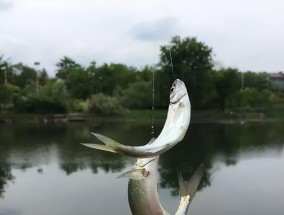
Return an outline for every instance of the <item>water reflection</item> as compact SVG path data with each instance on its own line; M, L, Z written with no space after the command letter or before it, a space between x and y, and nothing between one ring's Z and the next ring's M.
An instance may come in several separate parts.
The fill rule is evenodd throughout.
M3 197L3 193L5 192L4 187L7 183L7 181L9 181L13 179L14 177L11 173L11 167L8 163L4 161L0 161L0 197Z
M21 179L25 177L32 181L37 177L46 177L45 186L55 190L61 190L68 178L61 176L56 180L63 180L52 185L46 180L54 174L59 175L58 170L63 173L71 180L80 173L81 179L88 176L92 178L88 171L101 177L102 175L111 174L102 180L111 177L111 183L118 183L119 189L126 191L126 184L122 187L120 183L128 182L115 182L115 177L133 164L133 159L111 153L94 150L81 146L79 142L95 142L96 140L89 131L95 131L111 137L123 143L131 145L143 145L151 138L149 123L133 122L115 122L107 121L89 125L83 124L61 125L12 125L0 127L0 196L4 198L14 186L19 186ZM279 124L246 124L242 125L206 124L191 124L184 140L168 152L161 156L159 169L160 175L160 186L170 191L173 196L178 195L177 167L188 179L200 164L204 162L205 168L203 179L201 183L200 190L210 187L219 163L229 167L234 166L243 160L257 157L268 158L283 157L283 147L284 139L283 126ZM17 211L17 208L0 208L0 215L5 210ZM156 133L162 129L162 123L156 123ZM95 186L90 181L86 186ZM119 201L127 204L127 199ZM85 197L80 197L82 201L86 201ZM61 214L69 214L67 212L61 211ZM124 213L129 215L129 210ZM89 196L97 195L93 193Z
M227 166L232 165L236 165L238 161L246 157L253 157L258 156L265 152L266 156L269 156L269 153L281 155L283 147L284 141L283 126L280 124L256 124L234 125L212 124L196 124L190 126L189 131L186 136L184 141L173 149L161 157L160 164L161 186L165 188L172 188L172 195L178 195L178 182L176 179L176 170L177 166L186 176L190 177L193 173L200 163L204 163L205 167L203 178L199 189L209 186L212 172L211 169L213 164L218 161L224 162Z

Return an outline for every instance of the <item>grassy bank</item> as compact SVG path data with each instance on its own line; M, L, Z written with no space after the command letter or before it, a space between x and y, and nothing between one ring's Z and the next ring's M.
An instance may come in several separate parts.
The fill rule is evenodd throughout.
M149 109L141 109L137 110L129 110L120 115L114 116L105 117L101 116L84 114L80 113L62 114L44 115L26 114L4 113L0 113L0 123L25 123L29 122L34 123L58 123L81 122L90 122L102 120L117 120L140 121L149 121L149 123L152 119L155 121L162 121L166 119L167 113L167 109L158 109L153 111ZM256 112L238 112L228 111L226 112L214 110L198 111L192 110L191 122L194 123L219 122L256 121L284 121L284 106L278 106L270 109L264 113Z

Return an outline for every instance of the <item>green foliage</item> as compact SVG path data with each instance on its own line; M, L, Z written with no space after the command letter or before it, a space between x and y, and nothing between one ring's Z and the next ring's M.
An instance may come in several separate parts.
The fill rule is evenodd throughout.
M274 94L267 90L264 90L260 91L254 88L244 88L246 89L242 89L239 91L233 96L228 99L226 105L227 108L237 107L240 108L261 108L265 109L270 107L274 103L275 99Z
M64 56L62 60L61 58L60 61L56 64L57 68L57 70L56 77L62 80L66 80L67 77L71 69L79 67L81 67L80 65L75 62L72 58Z
M160 53L159 67L147 66L139 69L118 63L105 64L98 66L95 61L84 67L69 57L63 57L57 64L56 79L49 78L45 69L37 70L21 63L11 64L0 54L0 104L2 109L10 110L14 107L17 112L41 113L88 112L103 115L117 114L123 111L123 107L134 109L150 109L152 105L152 88L153 74L155 81L154 85L155 95L155 108L166 108L169 103L169 91L174 79L178 78L185 82L193 109L213 109L224 110L241 108L256 109L270 109L278 105L282 106L284 102L284 85L273 84L265 73L243 72L233 68L222 68L217 70L213 68L212 49L202 42L193 37L182 38L175 35L167 45L161 46ZM39 83L39 90L37 93L37 79Z
M142 108L151 108L152 104L152 84L149 80L148 82L144 81L138 81L129 85L129 87L123 90L118 89L116 93L116 97L120 99L122 104L127 107L132 108L137 108L141 109Z
M68 91L73 98L78 99L87 99L92 93L92 80L90 75L87 71L80 67L76 67L78 68L74 68L70 69L68 74L66 78L66 82L65 83Z
M44 68L41 72L40 70L38 75L39 77L38 76L39 79L39 85L45 85L47 83L48 79L48 75L46 70Z
M45 100L54 100L63 103L67 103L69 96L67 92L65 84L62 81L54 79L52 79L48 81L46 85L39 89L39 97L43 98Z
M237 69L227 68L228 69L222 68L224 69L219 70L214 73L215 89L217 94L216 96L216 100L215 100L218 107L224 110L226 106L226 101L236 94L240 89L241 83L241 77L240 73Z
M124 109L121 105L117 98L102 94L103 93L99 93L99 94L92 95L90 99L88 100L87 104L89 113L98 115L107 116L117 115L123 113Z
M155 77L156 71L157 69L151 66L146 66L142 68L140 72L139 70L136 75L137 75L136 80L141 81L152 82L153 78L153 74Z
M84 113L88 112L88 105L87 100L84 100L75 99L71 100L71 101L69 105L69 111L73 113Z
M67 111L67 106L66 106L62 103L55 101L51 100L47 100L37 97L29 97L27 98L23 97L17 101L15 105L17 111L26 113L43 114L49 114L62 113L66 113Z
M15 101L15 107L18 112L34 113L39 114L63 113L65 113L68 111L68 101L69 97L67 93L66 88L63 82L59 80L49 80L46 85L41 88L40 89L38 95L36 92L30 93L26 96L22 96L18 97Z
M136 69L132 68L122 64L105 64L100 67L97 68L94 77L94 84L93 82L94 89L93 93L103 93L112 96L114 92L117 87L126 88L128 87L129 83L130 83L136 80Z
M4 56L2 55L0 55L0 84L4 84L5 82L5 74L7 77L7 71L9 68L9 64L8 62L4 60Z
M267 77L267 75L263 73L256 73L249 71L244 73L243 74L243 81L244 87L253 88L260 90L271 89L271 83Z
M5 109L5 107L10 106L12 105L14 100L20 93L20 88L16 86L10 84L6 84L4 85L0 85L0 110Z
M23 88L30 83L33 82L34 82L35 84L37 75L35 69L32 68L24 65L20 63L18 64L13 66L14 70L19 72L19 75L15 76L14 80L13 80L15 85L20 86L18 87Z

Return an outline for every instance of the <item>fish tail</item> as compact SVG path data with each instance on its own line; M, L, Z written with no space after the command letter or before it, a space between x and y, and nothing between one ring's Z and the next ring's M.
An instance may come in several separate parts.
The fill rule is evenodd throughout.
M180 204L177 212L176 215L183 215L187 214L187 211L190 204L195 194L200 183L201 179L203 175L204 166L202 163L194 173L192 177L188 180L185 180L182 175L180 171L178 171L178 177L180 192Z
M123 145L101 134L95 133L92 132L93 135L97 137L100 141L102 141L105 145L96 144L86 143L81 143L84 145L88 147L97 149L110 152L117 153L121 150L119 149L123 149L124 147Z
M178 171L178 177L180 192L180 196L185 196L190 195L191 199L192 199L197 190L199 184L203 175L204 166L205 165L201 164L190 179L191 180L185 180L182 175L180 171Z
M83 145L88 147L96 149L110 152L115 153L117 153L117 151L112 148L105 145L96 144L88 143L82 143Z

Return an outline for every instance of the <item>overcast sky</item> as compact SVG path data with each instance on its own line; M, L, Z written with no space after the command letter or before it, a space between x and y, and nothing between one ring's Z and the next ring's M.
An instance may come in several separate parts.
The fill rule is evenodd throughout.
M235 67L242 70L265 71L284 71L284 0L177 0L173 1L157 0L13 0L0 0L0 54L4 54L5 59L11 57L11 63L23 62L31 67L36 60L48 70L49 74L54 75L55 65L63 56L69 56L81 64L86 66L94 59L98 64L115 62L122 63L140 68L145 65L151 65L159 61L159 47L169 43L172 36L177 35L182 37L193 36L213 48L215 59L220 65Z

